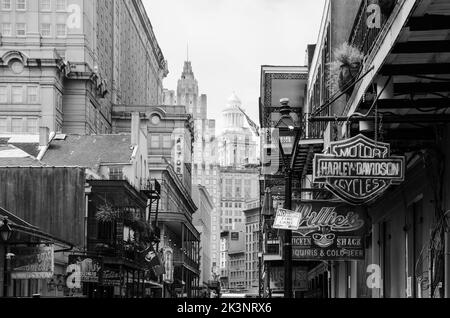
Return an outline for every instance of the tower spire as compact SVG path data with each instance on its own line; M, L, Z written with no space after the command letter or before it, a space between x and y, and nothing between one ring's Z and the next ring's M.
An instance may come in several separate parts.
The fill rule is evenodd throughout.
M189 43L187 43L187 61L189 61Z

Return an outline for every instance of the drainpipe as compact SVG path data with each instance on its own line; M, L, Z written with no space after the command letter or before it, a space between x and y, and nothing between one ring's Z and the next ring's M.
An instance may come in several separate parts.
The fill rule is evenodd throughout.
M445 267L444 283L445 291L445 298L450 298L450 233L448 229L445 233L445 257L444 261Z

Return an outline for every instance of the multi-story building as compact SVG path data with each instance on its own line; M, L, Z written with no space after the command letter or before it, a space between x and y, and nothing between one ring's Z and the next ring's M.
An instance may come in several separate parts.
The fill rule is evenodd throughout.
M225 167L221 168L222 188L221 211L221 231L229 231L234 230L245 224L245 217L243 212L246 208L246 202L257 199L259 194L259 168L254 165L246 165L248 166L234 167Z
M112 105L156 105L162 102L162 80L168 74L166 62L153 32L152 27L141 0L113 1L51 0L25 0L19 1L3 0L0 9L0 133L37 134L39 127L48 127L51 131L82 134L99 133L110 133L112 125Z
M164 105L184 105L193 118L194 128L194 139L192 163L192 182L194 186L201 185L207 189L212 198L215 207L211 213L211 242L210 246L211 264L212 268L217 272L219 260L220 222L220 199L221 195L220 182L220 170L218 164L217 144L216 133L216 121L207 118L207 96L204 94L200 95L198 82L194 74L191 61L185 61L182 74L178 82L177 91L164 90Z
M299 163L295 162L295 166L289 173L292 178L292 199L294 203L291 208L295 209L295 201L300 199L302 193L301 176L310 175L312 168L312 164L305 164L306 160L310 163L311 157L308 153L323 148L323 139L311 139L313 130L307 124L308 115L305 111L305 96L307 87L308 71L307 66L270 66L266 65L261 67L260 123L263 132L261 136L262 164L260 186L261 195L265 204L270 200L270 204L263 207L263 275L265 279L265 295L283 293L283 284L274 284L273 279L277 276L277 280L283 282L280 275L284 273L283 240L278 230L272 228L276 209L285 205L285 169L284 162L281 157L280 141L286 151L285 155L289 156L289 149L293 151L294 136L278 136L273 132L281 118L280 108L273 105L280 105L280 100L287 98L292 109L290 114L294 127L300 127L302 142L297 145L297 155ZM321 262L311 262L307 264L295 259L292 261L293 273L300 272L307 266L313 268ZM293 290L295 297L303 297L304 284L293 285Z
M153 205L152 211L158 210L158 216L152 214L152 219L160 230L161 243L160 244L161 250L173 267L164 277L165 285L165 296L184 295L190 297L197 296L200 278L199 254L200 248L200 234L193 224L193 214L197 211L197 207L192 199L192 191L191 162L193 139L193 124L191 115L187 113L185 106L115 106L113 115L115 132L125 132L130 130L130 110L139 112L148 136L148 162L150 179L156 179L161 185L161 199L159 206Z
M193 192L192 197L199 210L194 214L193 223L200 235L200 268L201 276L200 282L206 285L211 279L212 270L211 263L210 247L211 241L211 213L214 208L214 205L211 197L207 189L204 186L198 185L193 187Z
M330 26L340 24L343 28L333 30L339 36L331 51L346 42L363 55L360 70L353 76L361 81L337 92L346 94L339 103L330 103L322 109L333 118L334 114L349 121L337 125L334 120L324 118L324 147L330 147L330 142L344 140L362 134L371 139L387 143L392 154L406 157L405 177L402 183L386 191L375 201L358 204L370 215L371 223L366 238L364 259L358 260L334 262L328 265L330 285L321 287L328 290L329 297L420 298L450 297L449 260L444 256L450 249L444 239L448 234L448 216L449 196L442 189L448 188L448 159L444 154L448 152L449 138L448 116L438 111L448 107L449 86L440 82L444 73L448 73L449 56L442 53L443 40L450 36L449 25L450 2L444 1L379 1L374 23L367 23L371 0L349 2L327 1L319 41L311 67L308 92L308 111L317 115L330 93L325 89L314 91L312 85L328 75L323 73L321 45ZM367 286L367 266L376 267L380 274L376 286ZM337 13L333 16L333 9L339 5ZM314 288L321 288L319 283Z
M245 126L245 117L242 111L242 101L233 93L228 100L227 105L222 112L223 125L223 129L218 139L218 146L219 162L222 167L235 166L233 167L249 164L258 164L258 159L257 142L253 135L251 129Z
M260 275L260 271L262 264L262 259L260 259L260 246L261 232L260 228L261 222L261 212L259 199L253 200L246 203L244 212L245 218L245 285L248 292L252 294L259 294Z
M48 128L42 128L38 137L34 140L28 136L17 136L1 139L10 147L0 152L0 165L4 167L2 171L2 179L10 180L3 186L0 205L6 208L19 217L32 222L53 235L72 243L70 249L58 249L54 251L57 271L52 269L46 276L27 270L13 277L7 294L19 297L30 296L30 292L44 296L85 296L97 298L111 297L142 297L150 295L150 281L157 278L150 272L153 265L146 262L144 257L153 250L152 244L155 240L154 232L150 222L147 202L152 192L148 178L147 153L147 141L145 133L140 128L138 115L133 115L132 134L108 135L70 135L49 133ZM81 275L79 284L60 284L68 271L87 263L95 264L95 270L83 266L79 268ZM19 244L14 248L14 253L29 253L29 249ZM25 199L20 193L31 193ZM56 292L56 284L63 293ZM31 189L26 191L24 184ZM38 276L42 280L34 280Z
M224 291L245 291L245 285L245 232L242 226L237 229L232 231L224 231L221 233L220 254L220 278L221 286Z

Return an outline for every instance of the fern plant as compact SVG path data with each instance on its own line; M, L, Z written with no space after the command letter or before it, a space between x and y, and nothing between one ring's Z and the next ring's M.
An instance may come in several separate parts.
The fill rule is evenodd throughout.
M327 85L331 93L334 94L340 90L341 91L345 90L357 74L364 58L364 54L357 48L345 42L339 47L334 51L334 61L328 64L330 74L329 75L328 81Z

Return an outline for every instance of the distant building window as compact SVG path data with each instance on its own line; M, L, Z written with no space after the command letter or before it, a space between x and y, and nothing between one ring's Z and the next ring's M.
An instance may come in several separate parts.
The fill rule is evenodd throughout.
M16 5L16 9L19 10L26 10L26 0L17 0Z
M56 10L59 11L67 11L67 5L66 0L56 0Z
M124 180L123 173L123 168L121 167L110 167L109 170L109 179L112 180Z
M8 101L8 88L5 86L0 86L0 103L7 103Z
M169 135L163 135L163 148L168 149L172 148L172 143L171 136Z
M9 23L3 23L2 26L1 32L2 36L7 37L13 36L12 35L12 25Z
M158 135L151 135L150 142L150 147L153 148L159 148L160 146L160 136Z
M18 37L22 37L26 36L26 24L24 23L17 23L16 26L16 34Z
M57 37L66 37L67 33L67 31L66 24L57 24L56 27L56 33Z
M0 117L0 133L6 133L8 129L7 128L7 118L3 117Z
M15 104L19 104L23 103L23 87L21 86L13 86L12 89L12 103Z
M1 5L2 10L11 10L11 0L2 0L2 7Z
M51 35L51 24L47 23L42 23L41 26L41 30L40 32L42 37L50 37Z
M33 134L37 134L38 132L38 119L36 118L28 118L27 121L27 133Z
M38 102L38 87L36 86L30 86L27 88L28 102L30 104L37 104Z
M51 0L40 0L40 11L51 11Z
M11 132L14 133L22 133L23 131L23 119L21 118L12 118L12 123L11 121L12 127Z

